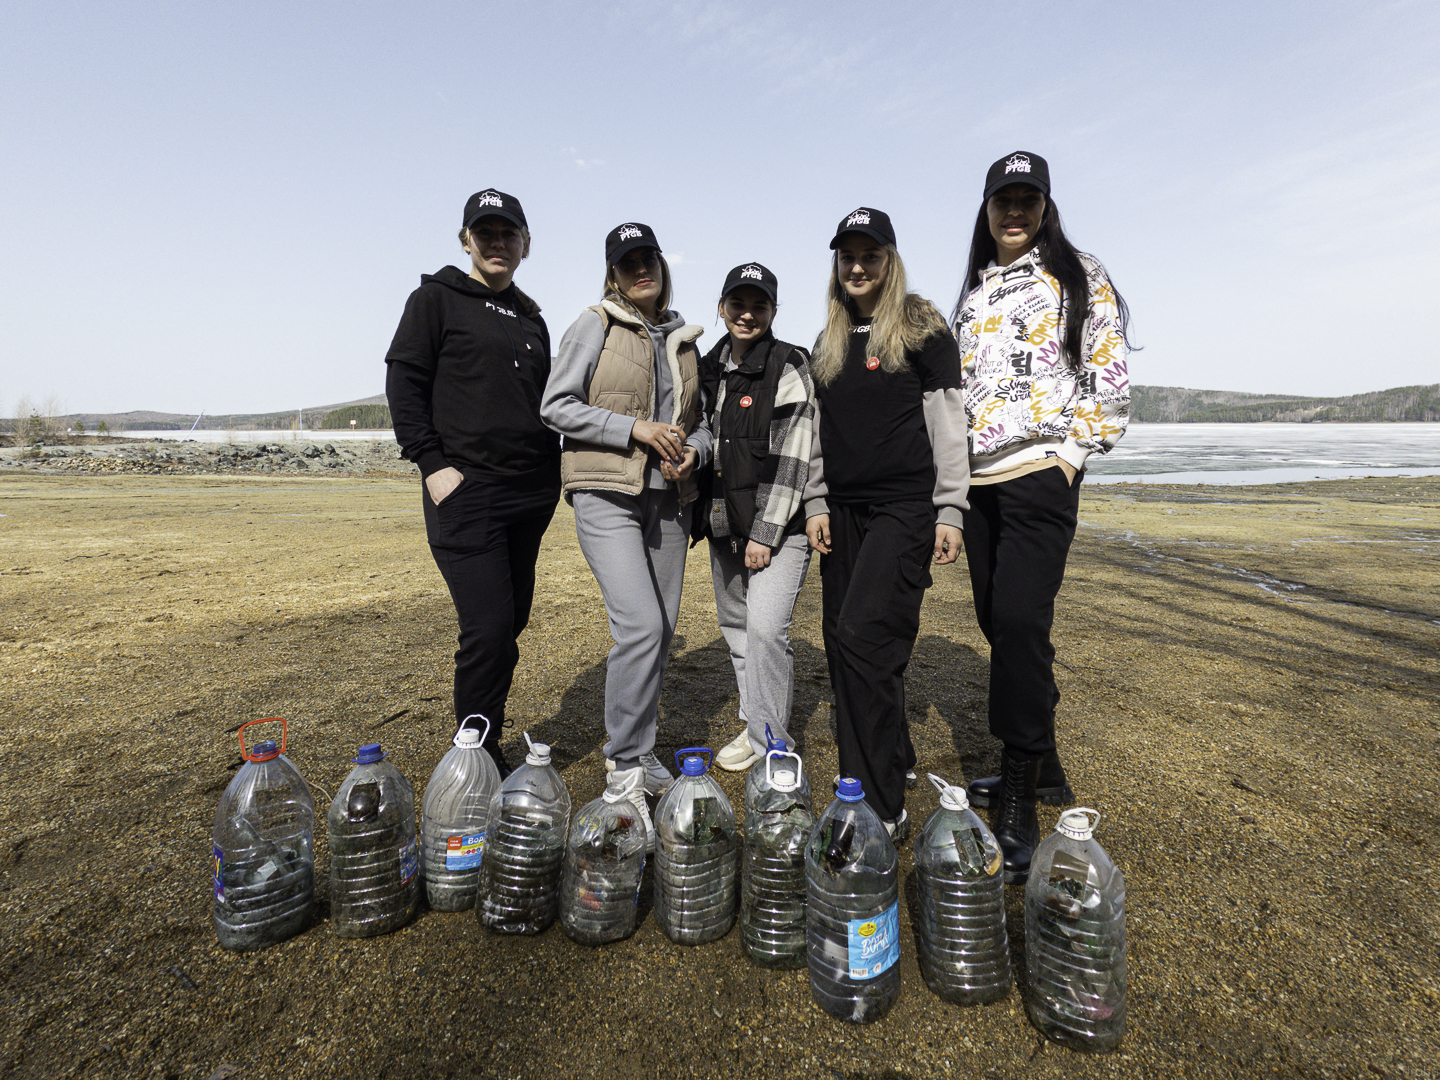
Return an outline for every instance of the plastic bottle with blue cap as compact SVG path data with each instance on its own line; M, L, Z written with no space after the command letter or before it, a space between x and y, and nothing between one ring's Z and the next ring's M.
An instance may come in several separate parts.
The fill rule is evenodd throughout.
M696 746L675 753L681 774L661 798L653 813L657 837L654 912L657 923L671 940L678 944L698 944L724 937L736 919L739 836L733 808L719 784L708 774L710 749Z
M1102 1053L1116 1049L1123 1037L1127 1011L1127 964L1125 922L1125 885L1122 873L1093 835L1100 816L1094 809L1079 807L1062 813L1054 831L1036 846L1025 891L1026 964L1026 1005L1032 1023L1049 1038L1076 1049Z
M581 945L602 945L628 937L637 926L639 897L649 840L649 828L643 812L635 805L644 801L643 772L637 769L608 773L605 792L579 810L570 826L561 885L560 918L565 935Z
M525 735L528 748L524 764L505 779L495 797L490 814L490 831L480 877L479 919L483 925L498 933L536 934L544 930L557 917L561 879L572 800L561 776L551 763L551 749L547 744L531 741L528 731Z
M785 750L783 741L777 749L773 742L763 761L765 771L749 803L745 821L745 842L739 915L742 949L757 965L774 968L798 968L806 966L806 881L805 847L815 823L810 804L810 787L799 755Z
M807 900L807 957L813 1001L824 1011L839 1019L865 1024L881 1017L893 1006L900 993L899 875L897 850L882 820L866 802L859 779L842 776L837 786L837 796L818 819L806 846Z
M380 743L362 745L353 761L355 765L340 786L327 814L331 855L330 899L332 927L341 937L371 937L404 927L418 909L421 876L413 786L387 758Z
M421 841L425 886L428 903L433 910L448 912L468 910L475 905L493 803L502 785L497 765L482 745L490 730L490 721L478 713L467 717L453 737L451 749L441 758L426 785L422 808ZM484 733L466 725L473 720L484 721Z
M1001 849L992 832L970 807L966 790L930 773L928 777L940 793L940 807L928 818L913 848L919 897L918 956L921 973L930 989L941 998L960 1005L984 1004L1004 996L1013 984L1005 912L1005 890Z
M288 726L283 718L271 718L244 723L238 733L244 763L223 792L216 813L212 838L214 922L220 945L233 950L257 950L292 936L304 928L312 915L314 887L314 801L307 783L285 753ZM254 724L281 723L281 743L265 740L247 749L243 732Z

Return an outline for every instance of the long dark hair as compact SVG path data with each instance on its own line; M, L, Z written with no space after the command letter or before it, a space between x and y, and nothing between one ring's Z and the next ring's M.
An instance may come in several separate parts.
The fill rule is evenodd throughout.
M1061 289L1061 306L1066 318L1064 339L1061 343L1062 354L1072 371L1080 367L1085 325L1092 311L1087 275L1077 250L1065 235L1057 205L1047 196L1043 216L1037 233L1035 246L1044 269L1057 279ZM989 264L997 260L998 251L996 242L990 231L985 201L981 203L976 220L963 287L952 312L951 323L956 323L965 299L980 283L982 273ZM1111 286L1119 313L1120 330L1130 351L1139 351L1129 340L1129 307L1111 281ZM1065 311L1067 298L1071 310Z

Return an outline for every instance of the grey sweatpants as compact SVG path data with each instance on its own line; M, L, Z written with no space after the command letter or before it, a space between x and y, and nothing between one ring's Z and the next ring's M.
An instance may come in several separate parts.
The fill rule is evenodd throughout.
M692 505L681 508L674 485L661 489L646 488L637 496L605 491L577 491L573 495L577 537L582 551L602 591L615 646L609 651L605 695L606 754L621 770L637 766L639 757L654 750L658 718L658 704L668 652L679 613Z
M811 551L804 532L786 537L765 568L754 572L745 568L745 546L733 552L728 538L710 542L712 573L719 625L731 655L739 689L740 713L755 753L766 753L766 724L776 738L783 738L792 750L794 745L788 734L794 684L794 653L789 634L795 603L809 564Z

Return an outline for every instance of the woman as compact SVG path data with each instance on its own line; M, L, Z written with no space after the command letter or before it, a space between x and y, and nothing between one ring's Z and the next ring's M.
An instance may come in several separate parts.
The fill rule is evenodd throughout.
M1050 190L1047 162L1038 155L1020 151L991 165L974 231L964 287L952 318L961 353L970 445L971 505L964 518L969 568L978 622L991 647L989 727L1003 745L1001 775L972 782L969 801L979 806L998 805L995 833L1003 849L1006 881L1025 882L1038 832L1036 800L1062 806L1074 800L1056 749L1054 725L1059 696L1053 674L1054 651L1050 638L1054 608L1076 524L1080 485L1088 455L1107 452L1125 432L1130 390L1126 365L1128 311L1097 259L1076 250L1066 238Z
M459 239L471 262L468 274L451 265L425 277L409 298L388 353L386 389L396 437L404 456L418 465L423 479L422 503L428 543L457 610L460 646L455 654L454 703L457 725L476 713L491 721L485 746L505 776L510 770L498 743L518 653L517 638L526 626L533 601L537 552L559 496L559 443L540 420L540 400L550 369L550 338L538 306L513 284L514 271L530 251L530 233L519 201L492 188L474 194L465 203Z
M540 409L546 423L564 436L561 488L574 509L579 545L603 592L614 644L608 659L605 702L606 756L620 785L638 777L644 791L659 795L674 777L654 754L660 689L679 610L692 506L697 491L693 470L709 461L712 440L704 422L695 341L704 331L670 310L671 276L652 229L627 222L606 236L606 275L602 303L585 310L563 337ZM636 810L648 818L642 797Z
M777 302L777 282L772 272L756 262L733 268L724 283L718 309L728 332L700 363L715 456L714 482L710 506L704 507L718 619L736 672L743 730L716 755L716 764L729 771L743 771L767 751L767 733L794 749L788 730L794 683L794 654L789 635L794 606L811 557L801 507L811 451L814 392L805 350L776 339L771 329Z
M842 220L830 245L834 252L827 323L816 344L812 365L817 397L817 422L805 499L808 540L822 555L823 633L835 702L841 773L860 779L867 798L898 841L909 833L904 798L907 774L916 763L905 717L903 676L918 633L921 602L931 580L927 560L946 565L958 557L968 476L959 355L943 318L929 302L907 292L906 277L888 215L862 206Z

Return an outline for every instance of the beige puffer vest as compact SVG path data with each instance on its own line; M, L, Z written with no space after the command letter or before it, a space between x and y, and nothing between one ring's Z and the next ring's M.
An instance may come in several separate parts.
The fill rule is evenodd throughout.
M654 374L655 355L652 340L639 317L608 299L589 309L599 314L606 329L605 340L587 389L588 404L641 420L650 420L655 397ZM638 495L643 490L649 447L635 444L623 452L565 437L561 467L562 489L567 496L576 490L599 489ZM674 414L661 420L683 430L687 437L698 423L701 402L696 341L704 331L699 325L686 324L667 334L666 353L673 390ZM694 500L698 492L693 476L678 485L681 506Z

